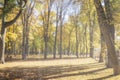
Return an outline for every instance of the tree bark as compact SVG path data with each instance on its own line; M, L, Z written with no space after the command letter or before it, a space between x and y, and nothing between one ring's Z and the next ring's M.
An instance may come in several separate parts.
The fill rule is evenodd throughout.
M60 60L62 57L62 51L63 53L62 48L62 33L63 21L62 16L63 18L62 12L63 14L63 9L62 4L63 0L62 1L60 7L60 47L59 51L60 49L59 55L60 53Z
M89 5L88 3L89 9L88 14L89 22L89 26L90 34L89 32L90 40L90 57L93 58L94 48L93 43L93 39L94 33L93 32L93 28L95 24L95 15L94 16L94 20L92 25L91 14L91 10L90 12L91 8L91 4L90 0L89 1ZM92 13L94 14L96 13Z
M72 30L70 30L68 43L67 55L69 56L70 55L70 51L71 41L71 36Z
M114 44L115 36L115 28L114 27L112 14L110 2L109 0L104 0L106 13L108 22L109 24L110 34L113 41ZM110 68L112 67L112 64L110 60L112 58L108 55L108 62L107 67ZM108 54L110 53L108 50Z
M62 48L62 22L61 20L60 32L60 58L62 58L62 51L63 53Z
M47 59L47 55L48 49L48 42L46 38L44 45L45 45L44 54L44 59Z
M48 51L48 47L49 35L48 37L49 33L48 32L49 30L50 18L52 5L54 1L53 0L49 0L45 3L48 5L47 10L46 12L45 10L43 15L46 15L41 17L43 17L43 21L44 35L44 59L48 58L47 57Z
M101 50L99 60L100 63L104 61L103 58L104 60L103 55L105 55L105 48L106 50L105 46L106 47L104 38L101 30Z
M120 69L118 59L116 54L115 53L115 49L114 42L110 33L111 32L110 29L110 24L106 18L107 15L105 15L105 12L103 8L100 0L94 0L95 5L98 17L99 25L101 26L99 26L103 34L104 38L106 42L108 53L109 51L108 55L109 55L111 59L110 60L112 64L114 73L114 75L116 75L120 74Z
M58 11L58 5L57 8L56 13L57 11L56 16L56 25L55 38L54 46L53 53L53 57L55 60L56 56L56 49L57 41L57 37L58 33L57 35L58 31L58 21L59 23L58 16L59 18Z
M95 25L95 18L93 22L93 25L91 25L91 20L89 19L89 27L90 27L90 57L93 58L93 55L94 55L94 45L93 45L93 41L95 41L93 40L94 39L94 31L93 30L94 29L94 25ZM95 17L95 16L94 16ZM90 18L90 17L89 18Z
M0 51L1 55L0 53L1 63L4 64L5 62L5 57L4 59L5 49L5 43L6 31L6 27L5 29L3 24L2 28L3 27L1 30L2 30L1 33L2 31L0 39L0 45L1 43L0 47Z
M25 43L26 39L25 34L25 26L23 26L23 30L22 41L22 59L25 60L26 59L25 48Z
M79 57L78 52L78 46L79 48L78 44L79 46L78 41L78 27L76 22L75 21L76 29L76 53L77 59Z
M71 44L70 35L69 37L68 46L67 53L68 57L70 54L70 48Z
M85 29L85 48L86 52L84 53L86 53L86 57L88 57L88 47L87 42L88 44L87 39L87 24L86 22Z

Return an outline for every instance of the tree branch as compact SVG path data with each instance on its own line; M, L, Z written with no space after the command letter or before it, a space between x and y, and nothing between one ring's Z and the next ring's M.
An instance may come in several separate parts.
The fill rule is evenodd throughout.
M17 19L18 19L22 12L22 9L20 9L18 14L17 14L13 20L9 21L4 23L4 26L5 28L15 23Z

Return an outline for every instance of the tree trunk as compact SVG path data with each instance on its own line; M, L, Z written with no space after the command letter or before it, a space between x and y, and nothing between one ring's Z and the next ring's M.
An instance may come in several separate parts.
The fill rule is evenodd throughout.
M60 58L62 58L62 24L61 22L60 31Z
M110 33L111 31L110 32L111 23L108 22L103 8L100 0L94 0L97 13L98 17L99 25L101 26L99 26L103 34L104 38L106 42L108 53L109 51L108 55L110 56L110 60L112 64L114 73L114 75L116 75L120 74L120 68L118 59L116 54L115 53L115 49L114 42Z
M56 20L56 25L55 38L54 46L53 53L53 57L55 60L56 56L56 47L57 41L57 37L58 33L57 35L58 31L58 21L59 23L58 16L58 7L57 7Z
M12 41L12 47L13 45L12 50L14 52L11 52L15 55L13 56L16 56L16 41ZM13 25L13 33L15 33L15 25Z
M29 28L28 23L27 21L26 28L26 42L25 46L26 58L29 53L29 35L30 29L29 31L30 26Z
M62 29L63 25L62 16L62 10L61 8L60 15L60 48L59 51L60 49L59 55L60 53L60 58L62 58ZM62 6L61 5L61 7L62 7Z
M16 55L16 42L13 42L13 53L15 57Z
M56 26L55 39L53 52L53 57L55 60L56 56L56 49L57 37L57 27L59 26Z
M78 28L77 24L75 24L76 26L76 53L77 59L79 57L78 52L78 44L79 46L78 41L78 32L77 28L78 30L77 26Z
M85 48L86 52L84 53L86 53L86 57L88 57L88 52L87 39L87 24L86 22L85 29Z
M90 57L93 58L94 47L93 46L93 28L95 24L95 15L94 18L93 25L90 23L92 23L91 16L91 10L90 12L91 8L91 5L90 0L89 1L89 11L88 12L89 16L88 14L89 20L89 26L90 34L89 32L90 38Z
M44 59L48 58L47 57L48 49L48 44L49 38L48 34L49 36L48 30L49 32L50 19L51 11L52 5L54 1L50 0L47 2L48 7L47 5L47 12L46 10L47 14L44 14L46 19L43 18L44 24L43 23L44 27L43 25L44 29L44 40L45 42L44 47L45 45L44 54Z
M5 9L3 10L2 19L2 24L1 31L0 44L1 44L0 53L1 63L3 63L4 65L5 61L4 57L5 51L5 41L6 33L6 29L4 23L5 25ZM4 8L6 8L7 2L6 0L4 3Z
M99 62L103 62L104 61L103 58L104 60L103 55L105 55L105 48L106 50L105 46L106 48L104 37L103 39L103 35L101 31L101 50L99 60Z
M25 44L26 39L25 32L26 32L25 29L26 26L23 26L23 33L22 46L22 59L25 60L26 58L25 46L26 42Z
M93 58L94 49L93 44L93 33L90 33L90 57Z
M115 36L115 30L113 22L113 18L111 9L111 5L109 0L104 0L106 13L107 15L107 19L109 23L109 25L111 37L113 41L114 44ZM111 59L109 55L108 56L108 62L107 67L112 67L112 64L110 60ZM110 53L108 50L108 55Z
M70 38L70 34L69 36L68 47L67 54L69 57L70 53L70 49L71 43L69 42L71 42Z
M89 21L90 33L90 57L93 58L94 52L93 39L94 33L93 28L95 23L94 21L92 27L91 24L91 20Z
M3 25L1 30L2 34L1 32L0 42L1 46L0 44L0 53L1 63L4 64L5 62L4 56L5 52L5 42L6 30L4 27L4 25Z
M107 56L107 60L106 64L107 68L112 68L112 64L110 59L111 59L108 51Z
M45 44L44 53L44 59L47 59L47 55L48 49L48 44L47 40L45 40Z

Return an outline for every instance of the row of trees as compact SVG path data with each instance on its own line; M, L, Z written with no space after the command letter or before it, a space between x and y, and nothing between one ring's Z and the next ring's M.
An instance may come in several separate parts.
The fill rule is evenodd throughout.
M23 59L25 60L29 54L43 54L45 59L46 59L48 54L53 54L53 58L56 58L58 53L61 59L63 54L69 55L68 56L72 54L78 56L76 57L83 56L83 55L87 57L89 56L93 58L95 54L100 55L95 53L94 54L94 49L101 49L99 62L103 62L105 53L106 48L107 49L108 59L108 67L113 67L114 71L114 74L119 74L119 69L120 71L118 59L115 53L116 53L115 46L118 50L119 46L120 45L116 44L120 42L115 41L117 34L119 37L119 17L115 17L119 15L120 15L119 9L119 5L120 1L108 0L102 0L104 1L98 0L65 0L67 1L61 0L33 0L35 1L29 0L31 1L23 0L2 0L0 3L1 24L0 49L0 57L3 64L4 62L4 54L21 54ZM6 32L6 27L8 31ZM12 17L15 16L14 18ZM115 35L116 32L116 37Z

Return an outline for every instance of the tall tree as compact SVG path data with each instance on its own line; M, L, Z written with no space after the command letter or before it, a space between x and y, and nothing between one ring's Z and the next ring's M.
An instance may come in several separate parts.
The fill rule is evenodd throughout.
M78 32L79 28L78 23L79 17L75 11L75 15L73 21L74 19L73 23L74 21L75 30L76 42L76 55L78 59L79 55L78 52L79 44L79 38L78 40L79 36L78 38Z
M61 0L60 3L60 43L59 50L60 58L62 58L62 33L63 21L63 0Z
M114 75L120 74L120 69L118 59L116 55L115 50L114 41L112 36L110 26L111 28L111 22L108 21L112 19L109 18L110 13L111 13L113 12L108 13L107 10L110 11L111 8L109 0L105 0L105 2L108 2L104 5L107 6L106 9L104 11L102 4L100 0L94 0L95 5L98 17L99 26L103 34L107 47L107 49L109 53L108 54L110 57L110 61L111 61L114 73ZM108 6L106 5L110 5ZM113 26L113 23L112 24Z
M106 17L108 21L110 30L110 34L113 41L113 45L114 44L115 36L115 29L113 21L112 8L110 2L110 0L104 0L106 13L107 17ZM109 55L108 56L108 62L107 67L112 67L112 64L110 58L111 60L111 56ZM110 53L108 50L108 54Z
M93 4L91 0L89 0L88 7L88 14L89 24L89 28L90 42L90 57L93 58L94 53L93 55L94 52L94 48L93 43L94 39L93 41L94 37L94 31L93 31L95 23L95 12L92 5ZM93 20L92 18L93 16ZM91 14L92 14L92 15L91 16Z
M45 8L41 13L42 18L43 22L44 36L44 58L46 59L47 58L48 48L48 44L49 38L48 34L50 25L50 19L52 6L54 2L54 0L48 0L44 1L45 5L44 3L44 8Z
M31 14L32 16L33 9L35 5L35 2L33 1L29 1L31 2L27 2L29 3L27 4L25 9L24 10L23 14L22 15L22 20L23 30L23 34L22 47L22 58L23 60L26 59L27 56L29 52L29 38L30 26L29 21Z
M53 52L53 57L55 60L56 56L56 52L57 46L56 48L57 42L57 36L58 34L57 35L58 31L59 17L59 4L56 0L56 24L55 35L55 39Z
M6 15L9 15L10 10L12 10L16 5L16 4L15 0L4 0L4 2L2 10L2 25L1 30L0 43L1 44L0 47L0 54L1 62L4 63L5 63L4 55L5 53L5 40L6 32L6 28L16 22L16 21L19 17L22 12L22 9L25 5L26 4L26 0L17 0L17 4L18 4L20 8L19 11L14 18L15 19L9 20L11 21L6 21L5 19ZM24 5L23 6L23 4L24 4Z
M63 30L62 32L63 27L64 19L67 11L66 11L71 2L71 0L68 0L67 2L63 0L60 0L60 9L59 13L60 25L59 23L60 27L60 44L59 42L60 46L59 44L59 50L60 58L62 58L62 43L63 39L62 41Z

